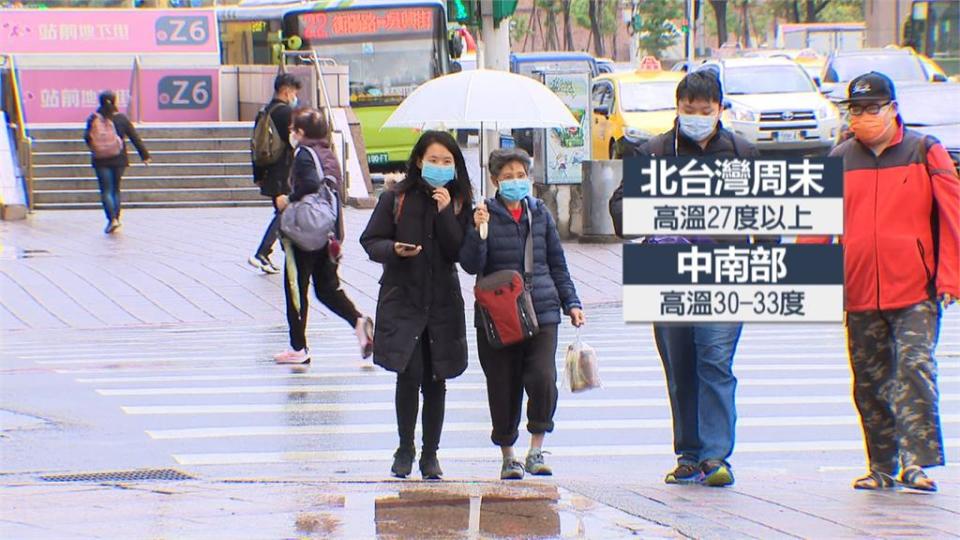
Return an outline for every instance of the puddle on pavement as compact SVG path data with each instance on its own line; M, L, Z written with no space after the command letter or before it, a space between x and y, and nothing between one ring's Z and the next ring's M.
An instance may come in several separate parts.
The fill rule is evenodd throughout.
M385 540L416 539L482 539L609 538L629 536L643 525L634 524L631 516L562 490L551 484L496 484L419 483L384 492L381 484L375 493L348 493L341 508L315 508L313 512L299 512L294 525L297 533L311 537L374 538Z

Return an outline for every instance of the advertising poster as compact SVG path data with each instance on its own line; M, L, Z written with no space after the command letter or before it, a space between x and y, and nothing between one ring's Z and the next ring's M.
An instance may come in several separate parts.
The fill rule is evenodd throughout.
M544 84L549 88L567 105L574 117L581 125L577 128L551 129L546 130L545 144L544 183L549 184L581 184L583 177L581 164L590 159L590 151L591 147L589 114L590 82L589 73L544 73Z
M140 76L140 91L135 83L132 69L21 69L19 75L26 121L34 124L84 122L98 106L97 96L104 90L111 90L118 96L118 108L136 121L153 122L219 121L219 70L215 68L142 69ZM140 100L138 119L136 99Z
M215 13L211 10L148 10L85 9L81 10L4 10L0 22L0 53L13 54L64 54L106 53L115 54L178 53L219 53L219 38Z

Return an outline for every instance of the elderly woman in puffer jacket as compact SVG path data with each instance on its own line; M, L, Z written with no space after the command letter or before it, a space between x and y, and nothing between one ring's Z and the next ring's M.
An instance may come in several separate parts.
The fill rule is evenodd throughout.
M488 398L493 427L491 439L502 451L501 479L522 479L525 471L535 475L552 475L552 469L544 463L542 448L545 434L553 430L558 393L557 384L556 356L561 309L577 328L585 323L583 310L568 270L555 221L542 201L532 196L529 176L530 158L522 149L494 150L489 159L489 172L498 192L475 210L472 228L466 234L460 255L460 264L468 273L485 275L501 270L513 270L523 273L525 244L532 220L533 259L532 298L540 329L539 333L522 342L495 350L489 342L478 317L476 322L479 359L486 378ZM528 395L527 414L531 445L524 463L514 456L513 446L518 438L524 389ZM482 239L479 229L487 223L488 234Z

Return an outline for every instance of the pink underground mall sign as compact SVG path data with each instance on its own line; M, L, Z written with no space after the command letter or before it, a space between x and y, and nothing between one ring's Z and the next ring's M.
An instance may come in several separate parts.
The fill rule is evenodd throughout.
M187 68L145 69L141 71L138 90L131 70L105 69L20 69L19 78L27 123L63 123L84 122L97 107L98 93L109 89L116 93L120 110L138 121L153 122L190 122L219 120L219 70L215 68ZM138 95L140 100L138 110L137 103Z
M217 23L214 11L185 9L169 10L144 10L86 9L18 10L0 10L0 53L31 54L123 53L128 54L169 53L219 53Z

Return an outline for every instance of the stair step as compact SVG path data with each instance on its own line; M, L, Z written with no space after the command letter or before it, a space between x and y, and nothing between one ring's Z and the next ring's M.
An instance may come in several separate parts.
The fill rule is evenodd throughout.
M245 151L249 157L250 145L250 132L245 137L191 138L157 138L145 139L144 142L150 152L181 150L206 150ZM33 139L33 148L35 152L90 152L82 138L82 131L74 137L59 139ZM131 146L128 141L128 149L132 152Z
M260 207L271 206L268 201L251 201L182 201L160 202L123 202L123 208L187 208ZM102 208L99 202L94 203L57 202L53 203L37 203L34 207L38 210L72 210L83 209L98 210Z
M131 144L127 145L131 163L121 184L123 203L125 208L186 208L203 207L270 206L269 199L260 195L259 189L252 181L252 168L250 162L250 137L252 133L252 123L231 123L185 124L141 124L136 127L153 157L153 165L148 167L140 162ZM34 200L36 208L42 210L69 209L100 209L99 186L90 163L90 153L82 138L84 125L75 123L28 127L33 143Z
M241 176L233 175L224 175L220 176L185 176L169 178L149 177L124 177L121 184L121 189L184 189L207 188L256 188L251 179L250 175ZM73 190L86 189L99 190L99 185L97 179L93 177L79 178L61 178L37 178L34 183L35 191Z
M253 123L237 123L226 126L213 125L209 126L183 125L156 126L149 124L142 124L136 125L137 131L143 139L162 138L203 138L250 137L253 127ZM28 126L29 135L35 139L81 139L85 124L71 124L50 127L34 126Z
M185 175L201 176L208 175L246 175L252 178L252 167L249 162L213 164L205 163L171 163L148 166L135 161L125 170L135 176L161 177L177 177ZM94 177L93 171L90 166L67 165L33 165L34 178L57 178Z
M194 149L172 150L155 150L148 146L154 165L173 163L243 163L248 161L250 157L250 150L198 150ZM90 151L33 151L33 165L77 165L90 166L91 156ZM133 162L137 158L131 154L130 158Z
M268 202L265 198L260 195L258 188L254 187L245 189L237 188L165 189L122 189L122 203L135 202L218 202L234 201ZM34 191L35 204L62 203L100 203L100 194L98 190L88 189L81 190L56 190Z

